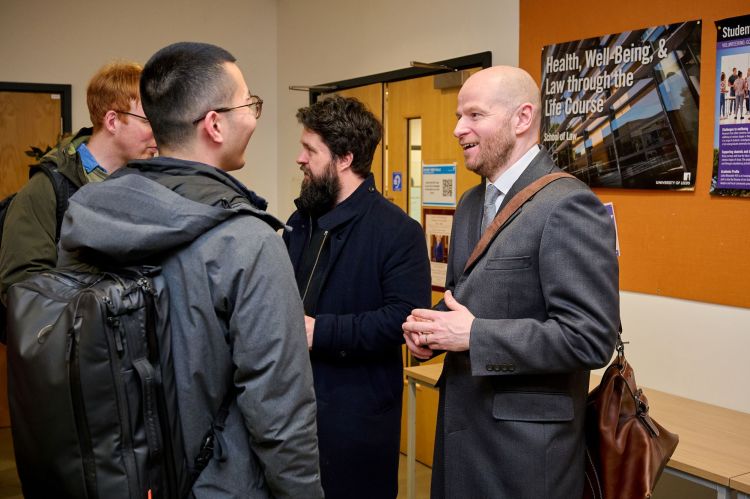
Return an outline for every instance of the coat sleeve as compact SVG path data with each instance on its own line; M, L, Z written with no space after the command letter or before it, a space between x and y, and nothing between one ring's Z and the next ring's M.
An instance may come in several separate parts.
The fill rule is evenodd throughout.
M269 230L258 236L263 238L256 253L247 259L251 262L234 281L234 307L229 322L233 361L235 366L234 382L239 391L237 401L250 436L250 446L262 464L266 480L275 498L323 498L320 480L316 428L316 405L304 326L303 311L290 264L281 238ZM242 257L240 248L233 258Z
M366 357L403 344L403 335L401 326L408 315L415 308L427 308L430 304L430 271L426 245L421 227L416 222L402 224L401 230L391 238L384 254L385 259L382 265L381 287L383 296L382 306L370 311L354 314L318 314L316 318L312 351L326 355Z
M2 242L0 246L0 293L4 303L7 290L11 285L24 280L32 275L56 267L57 251L55 239L56 233L56 201L53 187L46 175L34 175L18 193L9 206L4 224Z
M602 367L609 361L613 352L619 321L619 286L618 265L615 249L614 227L605 208L591 191L580 189L567 194L551 209L543 227L539 249L539 283L546 307L546 319L518 318L492 320L476 318L471 327L470 352L472 371L474 376L534 374L586 370ZM501 372L486 370L489 364L510 366L509 370Z

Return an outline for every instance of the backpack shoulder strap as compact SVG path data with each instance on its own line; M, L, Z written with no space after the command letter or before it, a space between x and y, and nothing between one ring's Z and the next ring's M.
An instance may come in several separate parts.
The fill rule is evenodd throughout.
M231 403L235 400L238 393L236 388L232 385L225 395L218 412L213 422L201 441L201 445L190 470L191 478L190 476L191 483L194 483L201 471L205 469L211 459L215 456L219 462L225 462L227 457L226 454L228 448L223 435L226 420L228 416Z
M46 174L50 181L55 193L56 203L56 225L55 240L59 241L62 222L64 214L68 207L69 198L77 191L78 187L69 179L64 175L58 171L57 167L51 163L43 163L32 166L29 173L30 178L35 174L39 172Z
M14 193L8 196L0 202L0 240L2 239L2 235L4 224L8 209L10 205L16 194Z
M502 229L507 221L528 201L533 198L535 194L551 183L562 178L576 178L566 172L558 172L545 175L536 180L515 195L508 203L495 217L482 236L473 250L464 268L464 274L484 252L491 242Z

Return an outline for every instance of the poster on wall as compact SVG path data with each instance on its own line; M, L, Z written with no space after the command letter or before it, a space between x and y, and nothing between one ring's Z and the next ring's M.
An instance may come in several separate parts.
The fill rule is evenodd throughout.
M593 187L674 190L694 190L697 164L701 31L700 20L641 29L545 46L542 52L542 111L541 140L560 167Z
M422 206L456 206L456 163L450 164L422 164Z
M423 223L430 262L431 276L431 282L433 291L444 291L447 273L447 268L448 256L451 249L451 231L454 213L454 209L445 209L425 208L423 211L424 218Z
M748 87L750 72L750 15L716 21L717 35L716 99L714 135L713 173L710 191L711 195L726 196L750 197L750 93Z

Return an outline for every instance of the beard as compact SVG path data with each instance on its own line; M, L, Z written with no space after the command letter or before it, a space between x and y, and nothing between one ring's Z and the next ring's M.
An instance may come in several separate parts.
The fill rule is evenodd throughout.
M318 177L314 176L308 168L304 170L307 175L302 181L298 205L301 211L306 212L315 217L325 214L335 206L338 195L341 189L341 184L336 172L335 165L331 161L326 167L323 173Z
M466 162L467 169L488 178L492 177L492 174L505 166L516 144L516 138L509 132L509 120L506 126L501 127L495 135L488 139L485 143L480 145L481 150L474 162Z

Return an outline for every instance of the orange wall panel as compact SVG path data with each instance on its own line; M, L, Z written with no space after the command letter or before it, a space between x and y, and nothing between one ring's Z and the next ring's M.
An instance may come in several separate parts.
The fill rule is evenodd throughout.
M613 202L620 240L620 288L624 290L750 308L750 198L712 197L709 193L713 165L716 41L715 20L750 14L750 4L745 0L702 1L652 0L633 0L627 3L584 0L540 1L520 0L520 17L519 65L541 83L541 50L546 45L654 26L694 20L702 21L698 167L694 193L600 188L594 190L603 202Z

